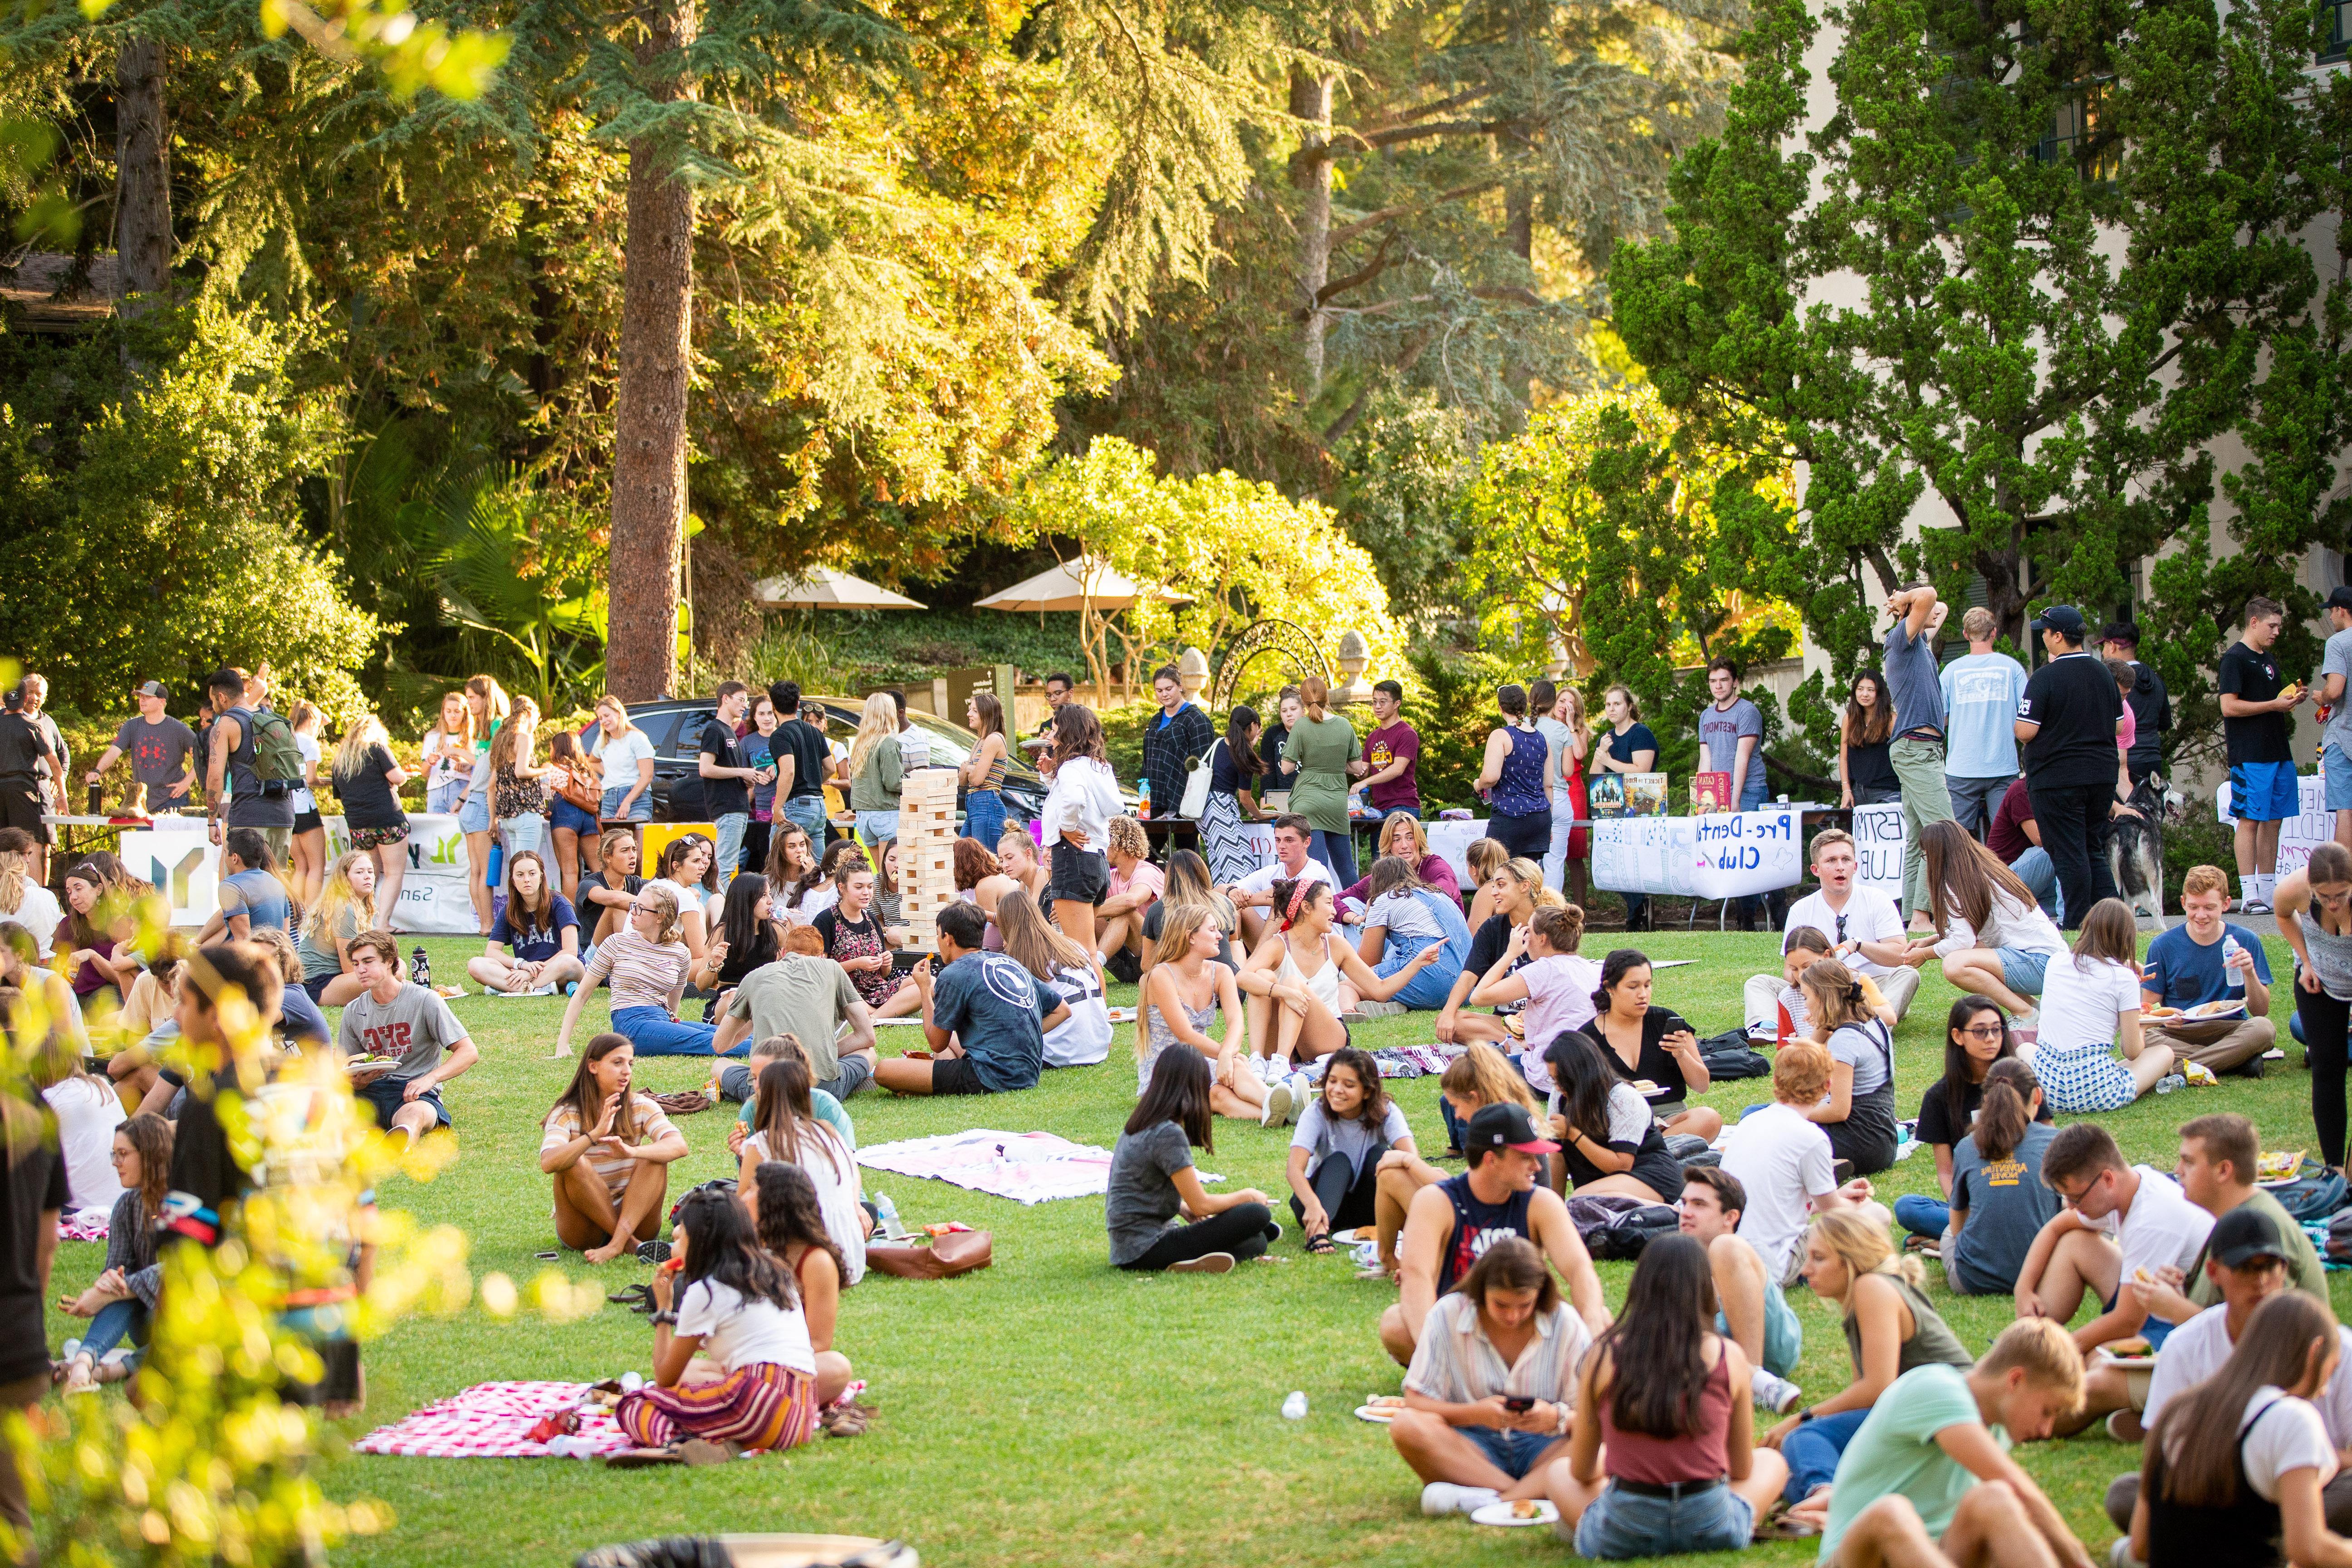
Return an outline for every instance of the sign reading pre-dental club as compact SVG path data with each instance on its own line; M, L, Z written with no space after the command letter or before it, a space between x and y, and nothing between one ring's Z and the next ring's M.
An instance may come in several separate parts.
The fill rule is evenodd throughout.
M1690 817L1645 816L1601 820L1592 827L1592 877L1595 886L1612 891L1680 895L1711 900L1765 893L1796 884L1801 872L1801 816L1794 806L1775 806L1762 811Z

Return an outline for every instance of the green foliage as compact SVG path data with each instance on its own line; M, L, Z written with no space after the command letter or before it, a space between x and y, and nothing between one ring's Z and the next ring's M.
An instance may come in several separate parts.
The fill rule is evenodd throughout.
M1414 771L1426 815L1433 809L1455 806L1477 808L1473 784L1481 770L1486 737L1500 721L1493 699L1499 686L1517 678L1510 666L1485 653L1453 653L1424 643L1415 645L1407 655L1412 679L1406 681L1405 714L1422 738L1423 750Z
M1394 612L1409 619L1431 615L1453 604L1459 588L1454 576L1471 544L1472 527L1456 505L1457 493L1474 476L1470 421L1461 410L1444 406L1433 394L1382 395L1343 443L1340 457L1344 485L1335 505L1349 537L1370 555Z

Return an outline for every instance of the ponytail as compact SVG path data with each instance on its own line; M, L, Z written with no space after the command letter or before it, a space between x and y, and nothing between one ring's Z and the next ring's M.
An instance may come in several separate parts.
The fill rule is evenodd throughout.
M2031 1098L2041 1087L2032 1068L2021 1058L2006 1058L1992 1063L1983 1085L1983 1096L1972 1134L1979 1153L1985 1162L2007 1160L2015 1150L2032 1124Z

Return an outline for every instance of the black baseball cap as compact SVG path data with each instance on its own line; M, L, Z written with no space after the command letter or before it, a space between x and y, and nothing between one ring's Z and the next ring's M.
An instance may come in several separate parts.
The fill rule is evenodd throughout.
M2137 648L2140 639L2139 630L2133 623L2123 621L2114 621L2106 624L2100 635L2100 642L2119 642Z
M2329 592L2324 603L2324 608L2341 608L2352 611L2352 585L2339 585Z
M135 689L134 695L142 697L164 698L168 697L168 689L159 681L150 680Z
M2048 607L2031 623L2031 629L2036 631L2053 630L2072 641L2082 641L2087 630L2087 623L2078 609L2069 605L2058 605Z
M1527 1152L1549 1154L1559 1152L1559 1143L1539 1137L1527 1109L1514 1101L1482 1106L1472 1117L1462 1142L1465 1154L1480 1150L1494 1151L1507 1148Z
M2249 1205L2242 1205L2222 1215L2213 1225L2208 1246L2208 1257L2228 1268L2238 1269L2257 1258L2269 1257L2292 1263L2290 1251L2274 1221L2268 1215Z

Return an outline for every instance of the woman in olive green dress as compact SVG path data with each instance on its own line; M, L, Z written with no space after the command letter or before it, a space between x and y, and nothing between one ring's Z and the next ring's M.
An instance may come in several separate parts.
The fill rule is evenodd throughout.
M1357 757L1357 737L1349 721L1328 710L1328 689L1322 678L1309 676L1299 683L1304 712L1285 741L1282 757L1297 767L1291 787L1289 811L1306 817L1312 831L1309 852L1331 872L1336 889L1353 885L1356 870L1348 804L1348 765Z

